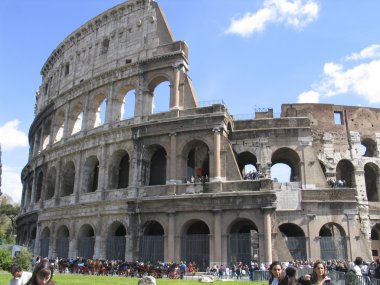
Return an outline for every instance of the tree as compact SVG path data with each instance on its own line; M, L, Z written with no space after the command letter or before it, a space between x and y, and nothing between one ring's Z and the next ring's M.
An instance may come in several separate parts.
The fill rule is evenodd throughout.
M20 209L20 206L16 204L17 205L12 204L9 197L3 194L0 198L0 239L3 240L2 244L7 243L14 243L14 236L16 232L16 219Z

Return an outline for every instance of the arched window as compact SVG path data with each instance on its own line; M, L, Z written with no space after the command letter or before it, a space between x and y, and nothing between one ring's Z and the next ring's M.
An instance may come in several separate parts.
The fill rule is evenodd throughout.
M300 181L301 177L300 166L300 159L298 154L293 150L289 148L280 148L274 152L272 156L272 160L271 175L272 179L276 178L280 182L285 182Z
M71 161L70 161L66 163L62 174L62 187L61 196L67 196L73 194L74 190L75 176L75 166L73 162Z
M164 260L164 230L161 224L155 221L148 221L144 226L144 233L140 245L140 260L145 261L151 261Z
M106 258L109 260L125 260L126 235L127 234L126 229L122 223L118 222L113 222L109 230L109 234L107 239Z

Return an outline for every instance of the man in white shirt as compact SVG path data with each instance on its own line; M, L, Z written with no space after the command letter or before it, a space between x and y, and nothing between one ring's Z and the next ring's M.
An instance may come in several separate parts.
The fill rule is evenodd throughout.
M19 266L15 264L11 267L10 271L13 277L9 282L9 284L7 285L24 285L31 279L32 275L32 273L30 272L23 271L20 266Z

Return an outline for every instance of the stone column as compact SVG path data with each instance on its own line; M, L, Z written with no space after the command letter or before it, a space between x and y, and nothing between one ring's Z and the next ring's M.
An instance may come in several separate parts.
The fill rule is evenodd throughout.
M167 243L165 247L167 249L167 253L165 255L165 260L168 261L174 261L176 260L175 243L176 245L175 234L175 212L172 212L168 213L168 226Z
M176 65L174 68L173 66L174 74L174 82L170 86L170 109L179 109L179 86L180 74L180 70Z
M214 239L213 237L214 252L213 256L211 256L212 259L210 263L210 267L216 264L218 265L222 264L221 251L222 253L221 234L221 210L217 209L215 209L214 211L213 209L214 215Z
M81 188L82 170L82 159L83 153L80 153L79 156L80 157L76 159L77 164L75 166L75 176L73 193L75 196L75 202L78 203L79 201L79 197L81 192Z
M272 263L272 235L271 230L272 226L271 221L271 214L274 209L273 207L263 207L262 209L261 207L263 214L264 234L264 261L262 262L268 263Z
M125 252L125 260L129 261L133 261L134 260L133 249L133 239L132 235L128 235L128 233L125 237L126 241Z
M355 217L355 213L346 213L347 223L347 248L348 250L347 255L349 259L350 260L354 260L354 258L352 254L352 249L351 234L351 222L354 221Z
M176 156L177 149L176 134L177 133L173 132L169 134L170 138L170 170L169 179L170 179L169 183L171 184L175 184L177 179L176 174L176 168L177 163Z
M70 137L69 130L69 125L68 127L69 122L70 114L69 116L70 111L70 107L71 103L69 102L68 102L65 107L66 107L65 110L64 127L62 139L60 140L64 141L69 135Z
M31 197L29 203L29 208L31 211L34 207L35 199L36 186L37 180L35 168L33 170L33 179L31 196L29 197Z
M221 169L220 162L221 164L220 153L220 129L219 127L215 127L213 130L214 134L214 174L211 180L214 181L220 181L221 179Z
M53 200L54 198L54 204L57 205L59 204L59 200L61 188L61 178L62 176L58 174L61 173L62 165L62 160L60 157L58 160L58 163L56 167L56 174L55 189L54 194L52 198Z
M108 160L107 159L107 151L106 147L103 143L99 149L98 156L100 159L99 165L98 180L98 187L97 191L101 191L102 193L102 199L104 199L106 189L107 189L108 180L107 165Z

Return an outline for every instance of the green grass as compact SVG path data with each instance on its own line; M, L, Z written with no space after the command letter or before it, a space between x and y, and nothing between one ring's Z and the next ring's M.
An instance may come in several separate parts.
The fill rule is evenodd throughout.
M81 275L59 274L55 274L53 280L56 280L57 285L137 285L139 278L121 277L99 276L85 276ZM157 285L173 285L177 284L182 285L191 285L200 284L197 279L191 280L172 280L165 278L161 279L157 279ZM241 285L242 284L262 285L266 285L269 283L263 281L259 282L236 281L232 282L218 281L213 282L218 285L225 284ZM5 272L0 272L0 284L8 284L12 274Z

